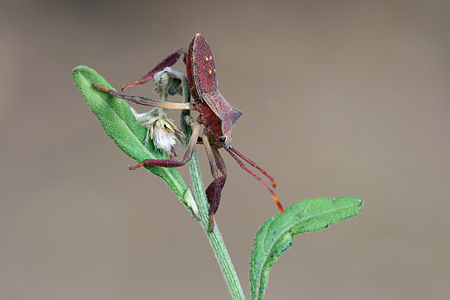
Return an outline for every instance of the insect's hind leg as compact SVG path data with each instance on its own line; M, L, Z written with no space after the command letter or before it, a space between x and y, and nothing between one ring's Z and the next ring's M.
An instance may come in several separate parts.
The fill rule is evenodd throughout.
M183 60L186 64L186 50L182 48L168 56L152 69L146 74L138 80L136 81L132 81L127 83L122 86L121 91L123 91L127 88L129 87L138 85L143 84L152 79L156 73L163 70L164 68L169 67L175 64L179 59L182 53L183 55L184 53L184 58Z
M189 103L178 103L156 100L142 97L138 96L132 96L120 93L113 90L104 88L100 86L96 83L93 83L93 86L98 89L115 97L119 98L139 104L148 106L152 106L159 107L167 109L185 109L189 110L191 108Z
M221 155L217 147L218 146L212 145L211 148L213 152L213 154L215 158L218 169L219 169L224 176L225 174L226 176L227 172L226 166Z
M147 159L139 163L134 166L129 167L130 170L134 170L141 167L145 165L148 166L172 167L177 167L182 166L188 162L191 158L200 132L201 126L199 123L194 123L192 127L193 128L191 137L188 144L184 157L180 160L175 160L171 159L169 160L165 160Z
M208 159L210 166L211 172L214 179L212 183L208 187L205 192L207 197L208 202L210 206L209 212L210 226L210 232L214 231L214 220L213 216L217 211L220 203L221 197L221 193L226 181L226 168L224 163L215 145L211 146L208 141L208 137L203 134L202 139L203 143ZM219 176L219 169L222 174Z

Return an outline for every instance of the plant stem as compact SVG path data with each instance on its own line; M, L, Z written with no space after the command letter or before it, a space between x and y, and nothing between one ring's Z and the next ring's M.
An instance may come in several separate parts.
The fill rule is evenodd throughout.
M194 195L198 208L200 221L216 257L232 298L240 300L245 299L244 294L232 262L216 222L214 231L210 233L209 212L209 206L205 192L202 179L196 151L195 150L188 164L194 191ZM185 75L166 67L166 71L175 78L182 80L183 86L183 90L184 102L190 102L190 94L188 82ZM188 141L192 131L190 126L186 124L186 119L189 115L189 111L183 111L180 116L181 126L183 131L186 136Z
M217 222L215 225L214 231L210 233L209 230L209 206L207 202L205 191L202 180L196 153L194 153L189 163L189 168L193 186L196 201L199 209L200 221L203 228L208 238L229 289L229 291L233 299L245 299L245 297L241 286L230 257L218 228Z

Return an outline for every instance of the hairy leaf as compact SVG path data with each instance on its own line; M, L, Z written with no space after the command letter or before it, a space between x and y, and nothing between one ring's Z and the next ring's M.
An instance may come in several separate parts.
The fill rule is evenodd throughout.
M118 147L129 156L139 162L145 159L168 159L167 155L154 147L153 143L144 144L147 129L137 122L130 109L129 105L126 101L112 96L93 87L92 84L96 83L105 88L112 89L114 88L101 76L94 70L86 66L78 66L73 71L73 78L92 112L96 115L108 136L112 138ZM178 171L174 168L168 168L149 166L144 166L149 170L164 180L188 209L192 214L192 201L186 201L185 198L191 199L192 195L186 185Z
M291 205L286 209L284 214L278 214L267 220L260 228L256 235L250 263L250 279L252 299L263 299L269 275L270 269L276 260L292 246L293 236L297 234L325 229L329 226L347 218L357 215L362 210L363 206L362 200L354 197L342 197L338 198L320 198L301 201Z

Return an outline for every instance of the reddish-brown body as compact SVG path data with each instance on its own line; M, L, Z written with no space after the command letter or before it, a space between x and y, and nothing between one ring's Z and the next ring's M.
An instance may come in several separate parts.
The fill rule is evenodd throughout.
M211 232L214 227L213 216L218 209L221 197L221 192L225 183L227 175L226 168L218 149L223 148L236 160L239 165L263 185L272 195L281 212L285 212L273 190L243 164L242 159L257 169L270 179L273 187L277 186L273 177L231 146L231 132L236 122L243 113L229 104L219 91L214 60L209 46L201 34L196 34L191 40L187 53L182 48L170 55L140 79L126 84L122 87L122 91L128 87L142 84L152 79L155 74L165 68L173 65L179 58L181 54L185 53L186 73L192 98L191 104L165 102L136 96L130 96L106 89L94 84L99 89L119 98L145 105L156 106L168 109L195 109L199 114L196 123L192 124L193 131L185 154L182 160L156 160L148 159L129 169L135 169L144 165L168 167L177 167L185 164L191 158L195 144L202 143L205 148L214 180L208 187L206 191L207 198L210 205L210 212ZM201 125L205 126L202 133L200 129Z
M197 112L198 110L199 114L198 121L203 124L205 125L205 129L207 132L207 134L211 134L219 136L222 136L222 123L220 119L219 118L206 103L199 100L195 100L193 104L193 107Z
M202 114L202 118L207 122L204 123L207 128L208 132L215 134L217 136L231 136L231 131L242 112L231 106L221 94L218 89L218 85L215 66L215 62L209 46L201 34L196 34L190 42L186 59L186 68L191 94L194 100L194 108ZM212 113L218 118L215 118L210 114Z

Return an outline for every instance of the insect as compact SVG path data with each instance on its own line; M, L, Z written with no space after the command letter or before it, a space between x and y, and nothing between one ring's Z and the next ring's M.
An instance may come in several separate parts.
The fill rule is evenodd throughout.
M203 144L207 155L212 175L214 180L206 189L207 200L210 206L209 214L210 224L210 232L214 231L214 221L213 217L217 211L221 200L221 193L227 177L227 169L218 149L224 148L240 166L264 186L272 196L280 211L284 214L284 209L273 190L263 180L243 164L242 160L258 170L271 181L272 188L276 187L275 179L254 162L235 149L231 144L232 138L231 132L242 112L231 106L219 92L214 59L209 46L203 36L198 33L192 38L187 51L181 48L168 56L139 80L126 83L121 89L122 93L104 88L95 83L93 85L100 90L113 96L143 105L161 107L167 109L195 110L199 113L196 120L190 122L192 133L183 158L179 159L159 160L147 159L129 168L133 170L143 166L178 167L186 164L191 159L195 144ZM183 53L186 66L186 73L192 97L191 103L178 103L155 100L142 97L123 94L123 90L129 87L139 85L151 80L156 73L176 63Z

